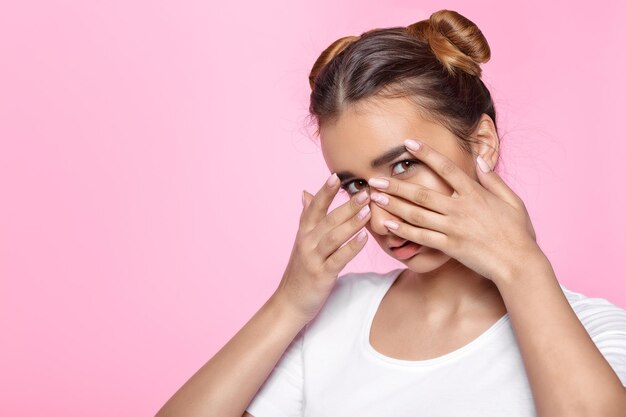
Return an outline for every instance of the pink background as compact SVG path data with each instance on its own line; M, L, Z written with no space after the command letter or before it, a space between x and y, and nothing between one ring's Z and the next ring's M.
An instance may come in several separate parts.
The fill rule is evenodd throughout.
M248 321L278 285L296 234L302 188L315 193L329 173L306 125L309 89L306 76L319 53L335 39L375 27L406 26L442 8L457 10L478 24L492 47L492 60L484 65L484 80L495 98L503 141L503 176L527 204L541 244L563 285L589 296L599 296L626 308L626 225L624 108L626 61L622 28L626 10L619 0L582 3L536 1L512 2L408 1L302 1L230 2L113 0L100 2L22 0L4 3L0 15L0 258L1 296L0 416L152 416L162 404ZM344 271L388 270L403 265L386 256L371 238L366 248Z

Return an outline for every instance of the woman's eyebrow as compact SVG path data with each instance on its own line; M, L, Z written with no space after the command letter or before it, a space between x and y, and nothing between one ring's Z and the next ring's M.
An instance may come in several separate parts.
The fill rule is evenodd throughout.
M406 153L409 153L404 145L400 145L390 149L384 153L380 156L371 161L371 167L374 168L378 167L392 161L398 157ZM349 171L342 171L337 173L338 178L343 182L348 179L354 178L356 176Z

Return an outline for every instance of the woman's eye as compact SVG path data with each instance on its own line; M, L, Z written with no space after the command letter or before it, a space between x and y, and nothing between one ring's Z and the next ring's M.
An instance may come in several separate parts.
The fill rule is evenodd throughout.
M413 159L396 162L392 166L392 175L400 175L405 173L412 169L414 165L419 164L420 161ZM360 192L363 188L369 186L365 180L353 180L342 185L342 188L350 195Z
M347 183L342 186L347 192L350 195L356 194L356 193L360 192L363 188L364 187L368 186L367 182L364 180L354 180ZM355 183L359 185L359 187L355 187Z
M406 172L414 165L420 162L416 160L404 160L396 163L392 165L392 173L396 173L394 169L397 165L403 169L401 172L397 173L398 175L402 174Z

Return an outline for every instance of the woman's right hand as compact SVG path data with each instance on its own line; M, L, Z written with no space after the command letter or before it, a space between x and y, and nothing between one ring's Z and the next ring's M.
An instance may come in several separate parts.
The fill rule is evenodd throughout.
M369 221L370 216L369 205L369 195L365 189L352 196L349 201L327 213L329 207L339 189L339 180L334 173L314 196L304 191L303 196L303 209L300 217L299 228L287 267L280 283L274 295L307 323L317 315L336 283L338 275L348 262L354 258L364 246L367 240L367 233L364 229L347 243L343 244Z

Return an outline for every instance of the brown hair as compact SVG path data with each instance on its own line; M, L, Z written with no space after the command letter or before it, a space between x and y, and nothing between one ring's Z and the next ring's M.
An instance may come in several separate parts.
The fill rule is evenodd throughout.
M309 112L316 122L318 136L321 124L332 123L338 119L346 106L364 104L367 99L384 98L407 98L414 102L420 115L445 127L458 137L461 148L471 154L470 142L475 142L469 135L476 128L482 113L489 115L497 129L495 108L488 90L481 80L481 64L490 60L490 48L483 34L475 24L455 11L441 10L432 14L430 18L407 26L368 30L359 36L346 36L335 41L323 51L314 64L309 76L311 90Z

